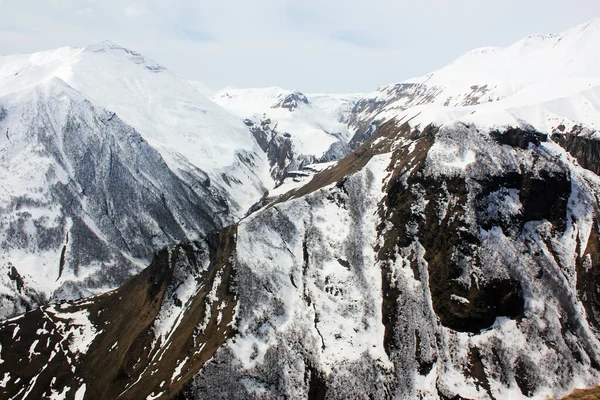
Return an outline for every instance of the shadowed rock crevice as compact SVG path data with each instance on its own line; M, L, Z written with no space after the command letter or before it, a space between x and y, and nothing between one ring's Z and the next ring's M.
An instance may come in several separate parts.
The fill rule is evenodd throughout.
M327 397L327 382L326 378L323 373L316 368L309 365L307 368L308 380L308 400L325 400Z
M443 325L458 331L477 333L483 329L491 327L497 316L507 316L513 318L520 316L524 310L524 302L521 288L518 282L508 279L495 279L489 280L476 275L465 275L480 268L478 249L481 245L480 240L471 230L463 217L466 209L467 197L467 188L465 182L460 179L446 179L446 190L458 200L454 209L448 211L453 217L439 222L437 207L434 200L441 189L440 184L433 181L421 183L426 191L425 197L430 200L425 209L425 221L420 232L420 240L425 249L425 258L428 264L430 290L434 309Z
M271 176L277 182L282 181L288 172L301 169L304 166L312 163L316 161L315 156L308 156L294 153L293 149L293 145L290 134L286 132L281 133L277 130L276 126L272 127L270 119L263 119L260 123L256 123L250 120L245 120L245 124L249 126L250 131L261 148L266 153L269 163Z
M495 399L491 392L491 389L488 378L485 372L485 367L482 361L480 353L478 347L473 347L469 349L469 356L470 366L469 370L464 374L468 377L473 377L476 383L476 385L482 387L489 396L493 399Z
M520 200L523 207L523 222L541 220L545 219L552 223L559 231L564 231L566 224L567 207L569 198L571 194L571 181L567 171L553 172L542 170L537 177L530 174L523 175L523 182L520 191Z

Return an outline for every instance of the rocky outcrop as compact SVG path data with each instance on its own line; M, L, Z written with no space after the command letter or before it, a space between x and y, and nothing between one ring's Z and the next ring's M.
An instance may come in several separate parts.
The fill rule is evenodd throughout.
M491 136L501 145L506 145L523 149L527 149L531 143L531 145L539 146L541 142L545 142L547 139L547 135L543 134L532 129L525 129L508 127L500 131L496 130L491 132Z
M293 92L284 97L272 107L274 108L283 108L287 109L291 112L295 110L300 103L308 104L309 102L307 98L303 93L297 92Z
M269 162L271 175L276 182L281 182L288 172L301 169L305 165L311 164L316 161L315 157L311 156L295 154L293 148L293 143L291 139L291 134L285 132L281 133L277 129L272 127L270 119L262 119L259 124L249 121L252 125L248 125L254 137L261 148L267 155Z
M561 145L568 152L577 159L578 163L583 167L590 170L600 176L600 139L595 137L594 133L580 126L574 126L570 132L565 132L565 125L560 125L552 135L552 139Z
M341 117L341 120L354 130L355 134L349 142L350 148L355 149L368 139L376 130L380 126L405 110L415 107L433 104L449 107L476 105L490 100L488 95L493 89L487 85L474 85L467 87L463 93L448 92L448 88L428 84L425 78L423 83L401 83L384 86L372 94L357 101L350 111Z
M350 142L352 148L356 148L375 132L371 125L386 122L377 116L382 110L391 105L401 110L411 107L431 103L440 93L442 89L421 84L401 83L382 87L376 92L376 96L363 98L356 103L349 114L343 117L343 121L353 128L356 133Z
M588 218L596 212L589 201L585 173L576 166L563 163L541 143L524 146L499 143L493 132L481 132L472 126L410 128L409 124L387 123L361 147L333 167L315 175L308 184L285 195L241 223L236 256L241 287L236 340L226 343L185 392L189 398L270 398L287 396L293 398L347 398L359 393L366 398L507 398L515 393L534 398L557 397L570 391L577 375L591 385L600 377L598 341L582 308L585 296L573 279L577 267L570 258L578 240L574 232L588 232ZM546 196L546 204L537 203L538 192ZM514 129L514 137L526 135L527 131ZM591 234L586 243L598 240Z

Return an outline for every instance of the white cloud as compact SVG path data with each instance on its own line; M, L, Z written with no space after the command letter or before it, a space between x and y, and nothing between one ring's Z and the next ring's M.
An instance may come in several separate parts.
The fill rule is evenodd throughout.
M141 7L137 5L130 5L126 7L125 6L124 10L124 14L128 17L140 17L147 13L146 12L145 8Z

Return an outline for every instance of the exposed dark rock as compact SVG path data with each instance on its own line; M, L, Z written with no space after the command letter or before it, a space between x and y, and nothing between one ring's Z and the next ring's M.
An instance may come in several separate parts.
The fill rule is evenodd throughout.
M523 206L523 222L539 220L545 219L549 221L560 231L564 230L566 222L568 200L571 194L571 181L567 171L551 172L542 169L537 177L527 173L523 178L523 182L520 191L520 201Z
M392 223L392 228L387 227L386 239L379 253L382 259L392 256L396 247L408 247L412 241L419 240L424 247L429 273L429 285L434 309L442 324L455 330L476 333L491 326L498 316L518 317L523 314L524 304L520 283L511 280L487 281L470 277L465 285L463 262L478 264L477 248L480 240L471 233L463 219L468 192L464 180L457 178L446 178L443 182L445 189L458 200L456 204L448 213L454 217L439 221L437 200L442 189L442 182L427 180L414 172L405 182L401 177L402 172L408 169L401 161L405 158L400 154L394 156L398 177L390 180L386 200L388 215L381 219ZM566 199L558 198L560 207L547 204L534 211L533 199L526 196L526 215L564 222L569 189L569 180L563 185L558 186L552 181L546 187L560 192L567 187ZM388 272L384 267L382 271L384 300L383 313L386 332L393 327L394 314L398 313L393 306L398 295L389 284ZM412 153L412 166L422 164L435 136L435 129L427 128L421 133L414 132L409 135L417 141ZM421 196L428 200L423 217L413 213L413 207ZM518 187L522 179L518 176L511 176L505 182ZM535 186L536 182L528 184L539 190L545 188ZM419 279L418 272L415 268L415 278ZM418 236L413 236L413 231L419 231ZM554 199L559 196L548 197Z
M532 363L535 362L528 358L522 357L517 359L515 367L515 379L523 395L529 397L533 397L534 394L537 387L537 382L539 382L539 377L535 376L533 372Z
M576 266L577 274L577 292L585 308L588 320L596 329L600 329L600 238L598 224L594 220L586 249L583 256L577 258Z
M349 149L355 149L359 147L363 143L367 141L377 130L379 123L378 121L373 121L368 124L367 125L356 130L356 132L348 143Z
M470 365L470 369L466 375L474 378L477 385L481 386L491 398L493 398L488 378L485 372L485 367L482 361L480 353L478 347L472 347L469 351Z
M519 128L512 128L512 127L502 131L492 131L491 136L500 144L523 149L527 149L530 144L539 146L541 142L547 141L547 135L533 130L526 130Z
M308 400L325 400L327 397L327 385L326 380L323 373L317 369L309 366L307 369L309 376L309 381L308 385L309 389L308 394Z
M303 166L311 163L315 161L314 157L308 157L294 154L290 135L281 134L277 131L273 129L267 124L262 123L261 126L255 125L251 126L250 130L261 148L266 152L271 170L271 176L277 181L282 181L289 171L299 169Z
M443 325L458 331L477 333L492 326L498 316L504 316L515 318L523 315L524 309L524 301L522 291L519 282L507 280L492 282L477 286L476 282L472 280L470 288L465 287L459 284L442 284L443 274L434 274L438 276L430 278L430 282L434 304L434 308ZM466 299L469 303L455 300L452 295ZM448 269L448 273L456 273L456 269ZM451 276L445 275L447 281L452 280Z
M490 327L498 316L516 317L523 314L524 302L519 282L507 280L497 281L486 281L479 277L470 277L467 284L464 283L464 273L463 260L476 265L479 261L477 251L479 239L470 232L460 216L465 210L460 206L466 202L467 191L464 183L459 179L446 181L448 191L460 200L452 212L455 218L438 222L437 211L432 200L426 207L426 217L421 231L420 240L426 251L425 258L428 262L429 284L434 309L443 325L455 330L477 333L481 330ZM426 191L426 197L433 199L439 190L434 182L427 182L422 185Z
M600 141L594 137L591 132L580 126L574 126L571 132L563 133L565 129L564 125L560 125L552 135L552 139L568 151L572 156L576 158L578 162L582 167L600 175Z
M14 266L11 266L11 268L8 275L9 279L10 279L15 282L16 287L18 292L20 293L22 292L24 287L24 283L23 279Z
M481 187L477 196L476 207L478 221L483 229L488 230L495 226L501 227L506 234L518 235L526 222L544 220L548 220L560 231L564 230L566 221L568 200L571 194L571 181L567 170L559 168L553 171L542 170L535 174L531 172L524 173L510 172L488 178L478 182ZM501 204L509 200L521 206L520 212L512 215L499 212Z
M323 163L340 160L342 159L351 152L351 147L347 144L341 141L335 141L330 147L324 155L320 157L317 161Z
M308 104L309 102L306 96L299 92L293 92L282 99L276 104L271 108L284 108L292 111L296 109L300 103Z

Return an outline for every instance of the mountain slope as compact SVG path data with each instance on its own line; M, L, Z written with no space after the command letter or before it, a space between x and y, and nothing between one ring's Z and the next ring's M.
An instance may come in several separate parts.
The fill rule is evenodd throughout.
M81 49L64 48L36 54L0 57L0 145L1 181L0 238L4 251L0 258L0 316L5 317L24 311L49 299L76 298L116 288L148 264L154 251L184 240L194 240L209 232L234 223L273 185L265 155L243 123L162 67L138 54L110 42Z
M597 129L600 122L600 110L598 101L600 82L600 59L596 48L600 38L600 20L596 19L564 32L552 35L536 35L525 38L506 48L486 48L474 50L460 57L447 66L430 74L401 83L384 86L357 102L353 111L342 118L356 133L351 143L355 147L372 134L375 126L393 118L409 120L416 117L420 122L441 124L458 120L486 125L509 125L526 121L540 131L548 131L563 123L570 129L573 124L583 124Z
M122 283L149 261L152 251L172 243L196 237L230 223L230 212L221 194L209 186L207 176L199 176L193 187L173 173L157 151L150 146L137 131L125 124L112 112L97 108L61 80L55 78L34 88L2 97L0 101L6 114L0 125L4 134L0 141L0 163L2 207L0 211L2 253L1 260L3 290L2 313L8 315L20 311L31 302L39 302L39 297L72 298L114 288Z
M105 399L174 396L233 332L230 323L236 302L231 289L233 274L229 261L235 236L235 229L229 229L195 243L188 242L156 253L151 266L116 291L72 304L64 304L40 308L21 317L3 322L0 332L1 343L14 342L13 351L2 353L0 393L5 397L25 398L31 396L38 398L86 398ZM16 357L18 352L31 350L28 358ZM11 383L19 380L28 384L16 385Z
M305 187L291 194L288 201L270 206L239 225L236 257L239 262L239 336L226 343L213 362L204 368L189 390L190 397L244 398L307 397L319 392L321 398L347 398L359 394L365 398L548 398L568 393L574 385L592 386L598 381L600 349L596 329L596 285L581 286L584 261L589 271L595 271L598 222L597 198L600 180L595 174L577 167L557 144L533 140L529 148L501 144L495 133L460 124L420 131L390 122L368 143L339 164L319 174ZM539 193L545 193L546 205L539 201Z
M0 57L0 95L38 85L54 77L62 80L79 92L92 103L116 113L123 121L134 128L154 147L159 151L171 169L184 177L198 169L211 176L215 183L222 184L225 190L236 192L236 196L229 196L236 215L242 216L264 191L263 183L269 184L268 170L245 165L243 160L251 154L260 163L262 152L242 122L193 88L191 84L176 77L165 68L136 52L110 42L104 42L83 49L65 48L35 54ZM231 177L226 183L221 174Z

